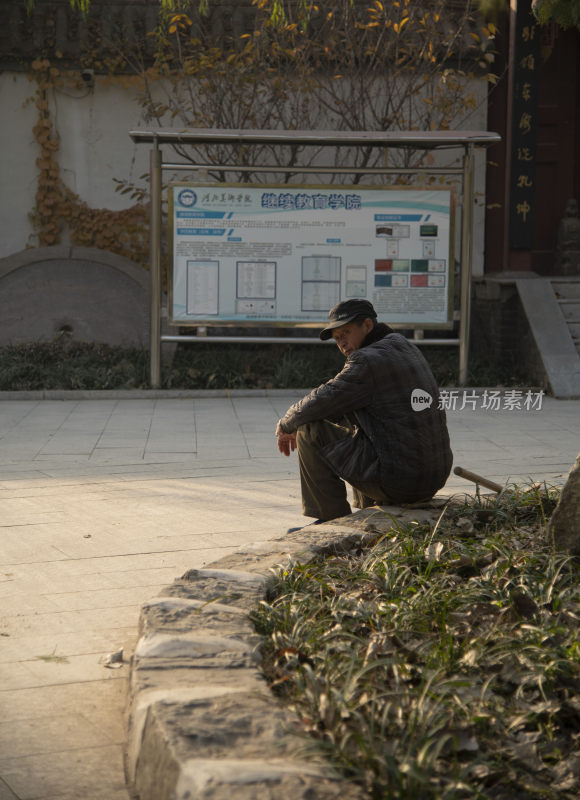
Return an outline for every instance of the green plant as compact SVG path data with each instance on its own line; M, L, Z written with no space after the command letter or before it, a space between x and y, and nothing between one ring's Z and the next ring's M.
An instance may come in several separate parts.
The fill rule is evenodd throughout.
M98 389L143 388L148 385L148 357L146 352L138 349L128 349L104 345L70 341L62 336L50 342L7 346L0 348L0 390L26 390L77 389L91 390Z
M211 344L178 347L173 359L163 368L162 381L163 388L186 389L272 389L314 387L331 378L342 368L344 360L337 349L331 346L307 345ZM110 347L96 343L75 342L63 335L50 342L40 342L0 347L0 390L146 388L149 383L149 355L147 351L135 348ZM425 355L433 370L437 381L442 386L455 385L457 380L457 354L455 348L425 348ZM505 376L500 372L479 374L476 362L470 375L472 385L503 383ZM522 375L520 385L526 383ZM512 381L503 385L514 385Z
M369 798L416 799L512 797L569 800L576 796L575 742L578 737L574 696L580 686L580 667L576 631L580 601L579 566L571 559L552 553L544 529L559 494L555 488L510 486L497 498L478 497L463 503L448 503L436 525L395 523L378 512L372 516L375 544L340 556L322 557L309 564L296 563L273 575L267 598L251 615L262 637L263 670L275 691L295 710L310 747L323 751L346 778L364 787Z

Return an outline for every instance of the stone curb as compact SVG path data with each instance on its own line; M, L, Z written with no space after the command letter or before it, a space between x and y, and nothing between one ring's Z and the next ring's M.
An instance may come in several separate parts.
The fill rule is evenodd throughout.
M276 700L259 670L259 637L247 616L264 596L271 571L297 561L308 562L317 556L343 553L368 544L395 522L436 520L446 499L441 497L420 508L408 509L394 506L365 509L343 519L300 530L273 540L252 543L202 569L189 571L141 607L138 642L131 658L126 761L127 783L135 800L270 800L274 798L300 800L337 800L345 795L345 782L326 764L301 755L295 715ZM348 800L357 800L363 796L358 786L348 783ZM382 526L376 523L378 511L381 515Z
M215 390L193 389L133 389L71 390L60 389L48 390L12 391L8 390L0 391L0 401L29 400L86 400L109 399L183 399L263 397L303 397L311 388L263 389L219 389ZM476 391L510 391L509 387L495 387L471 386L469 387L442 387L468 393ZM528 390L536 391L537 387L517 387L523 392ZM548 393L546 396L553 399Z
M60 390L4 391L0 391L0 401L25 400L84 400L107 399L141 399L224 398L304 396L311 389L277 389L193 390L136 389L114 390Z

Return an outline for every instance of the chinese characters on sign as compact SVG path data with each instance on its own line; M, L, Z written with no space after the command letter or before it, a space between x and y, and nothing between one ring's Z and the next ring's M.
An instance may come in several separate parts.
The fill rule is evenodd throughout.
M529 249L533 248L536 172L536 144L538 93L538 77L540 49L540 31L531 10L531 0L520 0L517 10L513 84L511 173L510 178L510 247L514 249Z
M440 390L438 409L457 411L478 409L489 412L521 410L526 411L539 411L542 407L543 391L519 390L507 390L503 392L499 390L484 390L480 392L476 390Z
M314 194L301 193L293 194L289 192L263 192L261 202L262 208L275 209L294 209L298 210L309 209L343 209L352 210L361 208L361 196L357 194L349 194L333 193L327 194L318 192Z

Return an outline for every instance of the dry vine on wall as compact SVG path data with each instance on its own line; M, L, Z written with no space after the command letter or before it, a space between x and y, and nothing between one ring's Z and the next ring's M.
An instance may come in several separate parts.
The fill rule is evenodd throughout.
M41 152L35 162L39 170L35 204L31 215L38 247L60 245L64 232L68 232L70 243L76 246L93 247L113 252L147 268L149 260L149 243L148 239L149 211L148 204L138 203L124 210L97 209L91 208L65 184L61 176L58 158L60 139L50 112L49 93L64 86L66 80L75 82L46 58L39 58L31 63L31 77L36 83L36 92L32 99L38 111L38 118L33 130L34 138Z

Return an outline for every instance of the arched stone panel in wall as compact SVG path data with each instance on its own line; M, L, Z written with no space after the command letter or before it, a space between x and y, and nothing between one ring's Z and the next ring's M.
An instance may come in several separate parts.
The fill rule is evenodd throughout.
M0 260L0 345L52 340L60 331L66 330L73 339L117 345L147 347L149 326L149 275L142 267L119 256L96 248L58 247L29 249Z

